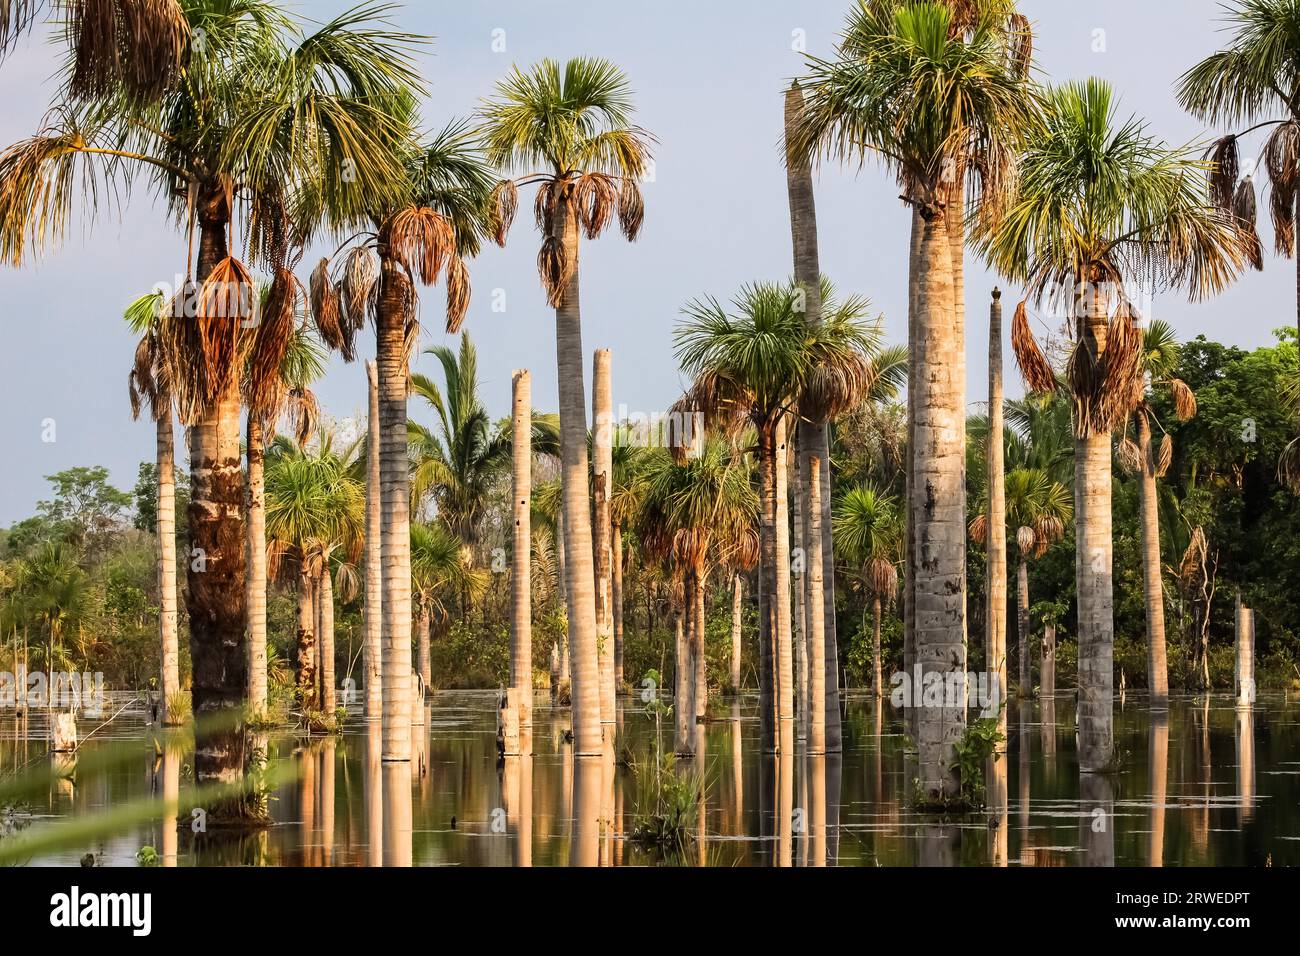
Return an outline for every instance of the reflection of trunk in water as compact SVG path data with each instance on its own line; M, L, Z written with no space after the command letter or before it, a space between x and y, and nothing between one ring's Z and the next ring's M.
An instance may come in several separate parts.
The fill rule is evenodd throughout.
M1111 867L1115 866L1114 845L1114 803L1113 782L1110 775L1084 772L1080 774L1080 839L1083 855L1083 865L1090 867Z
M1032 705L1027 698L1022 698L1018 704L1017 746L1018 750L1018 789L1020 845L1020 857L1022 865L1031 865L1033 856L1029 832L1030 825L1032 760L1030 718L1029 709Z
M1009 800L1008 759L1004 751L990 757L987 762L986 773L987 777L986 798L988 812L989 842L989 861L993 866L1006 867L1009 862L1009 823L1008 804Z
M1236 753L1238 808L1238 824L1243 826L1253 818L1255 786L1254 718L1253 709L1249 707L1239 707L1236 711L1236 731L1235 735Z
M319 751L320 773L319 777L318 798L319 810L317 816L319 823L321 838L321 866L333 866L334 813L335 797L335 761L336 741L333 736L325 738Z
M1149 734L1149 763L1151 795L1151 815L1147 866L1162 867L1164 851L1165 805L1167 793L1167 777L1169 730L1169 717L1167 711L1152 710Z
M382 764L384 806L383 819L383 864L390 867L410 867L412 863L412 836L413 832L411 772L403 762L388 761Z
M594 867L599 864L601 820L602 757L576 757L572 757L573 816L573 826L570 844L569 866Z
M383 866L383 821L384 817L383 802L382 751L383 736L381 722L371 720L366 723L366 736L363 771L364 808L366 813L367 865L374 867Z

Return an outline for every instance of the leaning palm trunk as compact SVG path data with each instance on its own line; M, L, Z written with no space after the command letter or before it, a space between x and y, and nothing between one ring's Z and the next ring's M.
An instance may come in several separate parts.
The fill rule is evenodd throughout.
M174 449L174 436L170 402L166 402L165 413L156 423L156 458L158 477L156 532L158 544L157 574L160 598L159 620L161 644L161 711L163 725L176 725L180 719L172 714L180 692L176 555Z
M998 703L1007 689L1007 555L1005 489L1004 411L1001 291L994 289L990 311L989 338L989 430L987 454L989 499L987 521L987 611L985 651L986 659L985 667L991 682L995 682ZM997 720L1002 742L997 747L1004 752L1007 733L1006 710L1000 709Z
M1018 681L1020 696L1027 697L1032 696L1032 664L1029 638L1031 629L1029 603L1028 562L1022 553L1018 562L1017 579L1018 667L1019 672Z
M826 753L826 689L825 642L814 639L823 630L824 616L822 537L823 538L821 478L820 460L813 454L807 459L808 469L808 596L810 632L815 636L810 648L809 671L809 700L810 712L806 752L815 756Z
M839 666L833 574L834 564L829 430L823 420L802 423L799 429L799 453L801 462L807 455L816 455L820 462L822 502L822 563L831 578L830 586L823 589L822 630L813 630L810 637L823 643L825 700L826 750L835 753L841 751L842 741L839 694ZM820 324L822 320L821 283L815 202L810 164L787 157L787 180L794 258L795 280L803 290L805 298L805 319L810 324ZM794 136L803 105L803 96L796 83L786 94L784 119L787 141ZM809 519L805 509L805 528Z
M616 724L616 696L613 629L610 493L612 489L612 402L610 350L598 348L593 359L592 423L594 522L592 530L593 542L595 613L599 683L600 722L607 726Z
M1156 462L1152 447L1150 423L1145 410L1139 409L1136 414L1140 456L1140 489L1145 606L1148 643L1148 683L1152 707L1163 708L1168 704L1168 688L1163 587L1161 574L1159 520L1156 481Z
M320 629L319 640L321 667L322 710L327 717L333 717L337 707L337 699L335 683L334 605L332 579L327 558L320 577L318 599L320 606Z
M245 656L245 556L243 518L243 477L241 468L239 383L232 367L216 399L200 412L190 429L191 497L188 519L191 554L187 598L192 668L193 713L198 722L242 708L247 688L247 662ZM245 772L246 754L243 725L232 721L216 721L220 729L198 733L195 750L195 783L200 786L237 783ZM207 190L199 203L201 234L196 280L201 284L226 255L226 230L230 213L224 190L217 186ZM248 816L248 802L239 798L208 809L208 821Z
M366 518L365 523L365 588L363 666L365 690L365 715L368 720L379 720L382 716L382 635L383 631L382 608L382 507L378 375L375 363L367 361L365 365L368 385Z
M918 714L918 751L921 793L932 804L958 799L961 784L954 769L954 747L962 735L965 715L965 520L964 443L965 426L964 330L955 309L951 252L944 214L930 212L924 223L921 241L914 340L909 351L917 371L918 392L914 401L911 502L914 526L910 567L914 577L915 651L923 687L931 680L942 683L942 701L923 703Z
M409 302L413 299L413 288L402 266L385 251L381 264L381 284L376 315L382 517L381 541L383 638L382 664L384 745L382 758L387 761L410 761L411 752L411 594L407 412L408 360L406 339Z
M600 696L591 517L588 489L587 428L579 296L578 219L565 203L559 204L554 227L562 241L565 259L571 271L555 313L561 426L561 473L567 582L568 630L570 651L572 714L575 756L599 756L601 752Z
M1086 773L1108 769L1113 759L1113 570L1111 445L1110 434L1077 421L1075 445L1076 583L1078 610L1078 729L1080 770ZM1106 301L1094 283L1087 295L1078 348L1087 348L1099 365L1107 347L1108 327Z
M249 657L248 702L250 715L263 716L266 712L268 695L266 610L267 588L266 522L264 484L264 436L262 422L250 411L247 422L246 455L247 460L248 576L246 587L248 618Z
M513 374L512 417L512 479L514 520L511 586L512 612L510 681L518 699L521 754L531 754L532 713L531 552L531 444L532 410L530 372L517 369Z
M304 556L299 570L297 647L298 663L298 688L301 705L305 711L314 710L317 704L316 689L316 646L315 631L316 617L312 581Z
M737 571L733 576L730 680L732 692L738 692L741 687L741 666L743 606L743 578Z

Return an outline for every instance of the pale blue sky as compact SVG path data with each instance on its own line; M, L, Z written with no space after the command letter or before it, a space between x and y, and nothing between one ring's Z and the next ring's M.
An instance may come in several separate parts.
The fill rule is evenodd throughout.
M640 123L659 137L655 182L646 186L646 224L639 242L630 246L615 232L583 248L584 346L613 349L615 402L641 412L662 409L679 394L682 383L671 354L671 333L683 302L706 292L726 297L748 280L788 276L791 257L784 175L777 149L781 126L781 93L802 64L792 46L800 30L810 53L829 54L848 6L847 0L728 0L630 5L585 0L493 0L484 3L414 3L398 14L402 28L436 37L422 66L433 93L424 113L431 128L470 111L512 64L584 54L608 57L623 65L635 90ZM42 476L76 465L105 464L120 487L132 486L139 461L153 458L152 425L130 420L125 384L134 345L120 318L125 302L181 270L185 245L141 190L121 215L103 214L89 230L76 225L63 248L23 271L0 269L6 347L0 351L0 442L8 462L0 471L0 524L28 515L48 488ZM1022 0L1021 7L1036 23L1038 64L1054 81L1096 75L1110 80L1122 95L1121 110L1146 116L1154 132L1175 143L1203 139L1207 132L1177 108L1171 85L1185 69L1218 46L1219 8L1215 0L1093 0L1091 4ZM507 249L490 248L471 265L475 297L466 326L479 346L483 396L494 416L508 411L510 370L531 368L536 405L554 409L556 398L553 322L534 273L537 237L524 203ZM842 289L867 294L882 314L891 341L905 338L907 213L890 178L871 165L860 171L827 166L817 180L822 267ZM1245 348L1268 344L1272 328L1295 322L1294 265L1269 255L1264 274L1252 273L1222 298L1194 306L1172 299L1157 300L1156 312L1189 337L1202 333ZM0 143L8 144L36 130L51 95L54 52L39 31L0 64ZM978 401L986 380L984 310L994 280L974 262L967 271L970 400ZM343 418L364 408L364 370L335 361L317 390L328 412ZM441 341L441 289L426 291L424 347ZM300 2L293 10L323 19L347 6L338 2ZM57 441L42 443L42 419L57 421ZM490 311L493 289L505 290L507 312ZM493 52L493 30L504 30L506 52ZM416 367L433 374L434 360L423 356ZM373 354L373 338L367 331L361 352Z

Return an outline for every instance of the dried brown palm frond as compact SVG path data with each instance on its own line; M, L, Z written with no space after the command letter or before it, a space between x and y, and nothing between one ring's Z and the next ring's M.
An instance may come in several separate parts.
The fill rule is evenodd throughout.
M301 254L302 244L296 228L288 212L282 191L275 189L256 190L250 200L247 219L247 229L249 253L255 263L259 263L272 272L288 264L289 249L294 248Z
M1073 410L1073 418L1076 437L1085 437L1106 429L1097 425L1099 414L1097 409L1099 386L1105 373L1100 369L1091 345L1085 341L1077 344L1071 354L1066 373Z
M1209 191L1214 204L1224 211L1232 211L1240 168L1239 151L1236 136L1228 135L1217 140L1211 148L1209 180Z
M148 400L153 405L156 392L156 385L154 375L154 358L155 348L152 341L154 337L151 332L141 337L136 349L132 369L128 377L128 389L133 419L138 419L144 400Z
M413 309L408 315L404 331L404 345L405 363L407 371L408 385L409 387L410 365L412 360L418 350L421 331L421 327L416 314Z
M1124 472L1131 477L1137 477L1143 471L1143 458L1140 447L1130 438L1126 435L1119 442L1116 447L1116 458Z
M1201 568L1208 554L1208 543L1202 527L1198 525L1193 529L1188 547L1185 551L1180 563L1179 574L1180 579L1186 584L1191 581Z
M1064 520L1059 516L1054 514L1045 514L1037 517L1033 523L1033 527L1037 540L1037 557L1041 557L1047 550L1053 542L1064 538L1065 528Z
M612 178L604 173L586 173L578 179L574 188L574 205L585 234L588 239L595 239L602 233L614 215L619 197L618 191Z
M188 278L166 306L166 314L170 320L161 323L159 327L163 355L177 407L178 419L185 425L192 425L206 404L209 394L216 390L208 384L208 369L203 359L203 346L198 322L192 319L199 294L199 285Z
M42 0L8 0L0 5L0 54L6 52L19 35L29 30L43 6Z
M552 235L558 210L561 202L572 202L572 194L569 183L549 178L539 186L534 203L534 214L537 227L544 237Z
M800 413L806 420L818 422L832 421L867 398L875 381L874 368L864 355L854 350L836 354L828 360L824 360L815 364L798 398Z
M1155 477L1161 478L1166 475L1172 462L1173 450L1172 437L1166 433L1161 440L1155 462Z
M1054 391L1058 385L1055 373L1032 334L1027 317L1026 301L1021 301L1016 309L1012 325L1012 344L1018 366L1027 388L1034 393L1045 394Z
M751 423L749 412L751 395L748 390L720 372L709 370L698 375L688 390L669 409L670 426L674 422L698 421L705 430L733 443L743 435ZM674 434L670 434L669 441L675 457L681 461L691 448ZM693 426L691 438L694 443L703 439L700 429Z
M878 597L887 604L891 603L897 596L899 582L897 568L892 562L883 557L873 557L865 569L864 576L873 595Z
M1272 187L1271 205L1275 234L1275 246L1277 253L1289 257L1293 254L1295 226L1295 198L1300 185L1300 126L1293 122L1287 122L1278 126L1267 141L1264 152L1265 162Z
M321 410L314 392L308 388L295 388L289 390L285 398L284 413L294 438L300 446L305 444L316 429L321 417Z
M1014 73L1021 78L1028 78L1031 69L1034 47L1034 39L1031 22L1026 15L1016 12L1009 17L1008 24L1010 59Z
M189 36L185 15L176 0L70 0L67 4L67 31L73 46L74 58L69 90L75 99L111 95L120 90L137 101L152 101L173 85L181 72Z
M644 220L644 200L638 184L631 176L624 178L618 201L618 213L621 231L628 241L636 241Z
M411 205L392 215L381 231L380 243L387 246L391 254L406 266L411 275L419 275L421 282L427 286L435 283L447 258L457 248L454 228L444 217L429 207Z
M679 528L672 535L672 553L674 560L687 567L698 569L705 565L712 539L712 532L710 528L693 527L691 528Z
M378 257L369 246L359 245L350 250L343 263L342 278L338 286L340 304L343 312L341 322L355 332L362 328L377 291L380 266Z
M1238 223L1240 232L1245 246L1246 258L1257 271L1262 271L1264 267L1262 243L1257 233L1257 202L1252 178L1248 175L1239 184L1233 198L1232 211Z
M453 334L459 331L469 308L471 293L469 270L465 260L457 255L453 255L447 264L445 277L447 296L446 321L446 332Z
M1110 323L1102 366L1102 374L1098 384L1100 391L1094 396L1095 426L1098 432L1109 430L1126 418L1140 402L1142 397L1142 353L1143 335L1133 312L1126 301L1122 301Z
M1038 545L1038 536L1034 528L1026 526L1020 526L1016 532L1016 539L1017 547L1021 554L1029 555L1035 553Z
M1177 417L1182 421L1188 421L1197 414L1197 400L1194 392L1182 379L1172 378L1167 383L1170 391Z
M298 292L297 278L286 268L281 268L274 276L255 331L247 363L243 388L243 400L250 414L265 421L275 416L283 399L281 368L295 329L295 309Z
M758 530L753 527L746 527L730 537L727 545L725 562L731 569L739 571L751 571L757 566L760 558L760 544Z
M196 322L205 377L205 401L213 402L234 373L239 353L241 325L251 316L257 293L253 279L244 265L235 258L228 256L217 264L199 289Z
M562 239L553 235L546 235L538 255L537 265L549 305L558 308L562 301L571 273L568 257Z
M986 545L988 538L988 518L987 514L979 514L969 522L968 532L972 542L981 547Z
M323 342L332 350L344 353L347 360L351 361L349 336L345 336L341 314L339 290L331 279L328 259L322 257L309 277L309 300L313 319Z
M507 235L516 214L518 202L518 188L512 180L506 179L498 182L492 191L490 198L491 223L493 238L497 245L504 247Z

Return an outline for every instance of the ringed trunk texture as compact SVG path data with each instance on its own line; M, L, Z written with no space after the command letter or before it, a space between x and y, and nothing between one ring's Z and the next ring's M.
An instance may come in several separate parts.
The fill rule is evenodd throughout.
M733 572L730 680L733 693L739 691L741 684L741 658L743 630L743 579L741 574Z
M334 605L332 579L327 559L320 578L320 590L319 595L321 627L320 632L321 683L322 693L322 709L328 717L332 717L337 708L336 682L335 678Z
M772 461L774 473L774 520L773 605L775 620L775 662L777 674L778 718L782 724L790 723L792 738L794 717L794 683L790 596L790 560L787 465L789 458L786 420L783 415L776 423ZM782 740L787 736L782 729Z
M924 699L918 715L918 751L921 790L926 800L939 803L959 798L960 782L954 768L954 746L962 735L965 719L965 498L965 415L964 328L955 308L950 242L943 212L926 217L921 241L915 335L911 353L918 387L914 408L913 482L911 490L915 538L911 564L915 579L916 655L924 686L930 680L942 682L941 700Z
M990 309L989 338L989 436L987 452L989 499L987 522L987 601L985 646L986 666L990 681L996 681L996 695L999 703L1003 700L1007 687L1007 556L1005 480L1003 356L1001 291L995 288ZM1005 709L1000 709L997 720L1002 742L997 749L1004 753L1007 736L1007 717Z
M685 607L675 607L674 612L675 649L674 670L674 697L675 753L682 756L689 756L694 754L694 731L693 682L690 658L690 645L688 636Z
M420 678L420 687L427 689L431 682L431 615L429 607L422 601L417 601L417 668Z
M1040 696L1049 697L1055 694L1055 648L1056 626L1052 624L1045 624L1044 629L1040 665Z
M1254 657L1254 621L1253 610L1242 603L1239 591L1236 600L1236 628L1234 678L1234 690L1238 707L1251 707L1255 699Z
M588 484L587 430L580 306L578 222L564 202L559 204L554 226L562 240L565 256L572 270L555 313L561 432L561 469L567 584L568 630L570 651L572 714L575 756L599 756L601 752L601 708L591 514Z
M556 539L557 585L567 601L567 591L568 583L563 513L562 503L560 511L556 518ZM558 659L559 669L559 683L567 687L571 682L571 666L567 625L566 630L557 640L559 647Z
M624 641L624 595L623 591L624 551L621 525L615 524L612 528L611 540L612 546L612 584L615 686L616 692L624 686L625 680L623 663Z
M905 532L903 550L904 564L903 587L904 645L903 651L904 671L909 680L915 672L916 656L916 628L915 575L911 558L915 550L916 517L912 508L913 490L913 469L910 462L905 470L904 511ZM922 241L925 231L925 222L919 210L914 208L909 246L909 283L908 334L909 348L915 339L920 286ZM918 391L918 371L916 361L908 360L907 410L906 414L907 428L906 446L909 450L915 448L915 397ZM904 716L908 731L915 738L917 734L917 702L908 695Z
M874 663L873 696L878 699L883 698L883 663L881 657L881 636L882 602L879 596L873 598L873 659Z
M801 739L807 735L810 716L810 683L809 676L810 644L812 637L809 609L810 597L806 563L810 548L810 538L806 521L808 457L803 447L806 429L796 425L794 467L791 472L795 485L792 498L793 547L800 549L804 557L798 563L792 563L791 575L792 581L793 638L795 651L796 679L797 737Z
M701 568L695 574L695 587L692 623L691 655L694 684L693 691L694 715L696 722L703 722L706 716L707 702L707 662L705 654L705 596L707 573Z
M1156 464L1153 452L1149 419L1144 409L1139 408L1136 417L1141 462L1140 491L1145 607L1148 643L1148 684L1152 707L1165 708L1168 703L1168 685L1163 587L1161 569L1159 521L1156 475Z
M250 413L247 422L246 455L247 459L248 573L246 586L248 614L249 661L248 700L250 715L265 715L268 695L266 610L267 590L267 567L264 486L264 434L262 422Z
M247 688L245 581L246 551L243 515L244 494L240 444L240 394L233 368L215 403L202 411L190 429L191 495L188 517L191 551L187 597L192 667L193 713L198 723L242 708ZM236 784L247 768L243 722L220 719L218 729L199 732L195 750L195 784ZM196 280L201 284L226 254L226 230L230 214L223 189L216 185L206 188L199 201L200 243ZM240 797L209 808L209 822L248 817L248 802Z
M1027 560L1022 554L1018 562L1017 578L1018 645L1019 691L1022 697L1032 696L1032 666L1030 644L1030 628L1028 566Z
M316 618L313 586L311 577L306 568L305 562L299 573L297 650L298 660L298 689L303 709L316 709L317 704L316 687L316 643L315 630Z
M378 374L376 364L368 360L365 364L368 387L367 475L365 527L365 602L363 612L364 643L362 661L365 692L365 715L368 720L380 720L382 716L382 636L383 630L382 607L382 508Z
M160 600L159 620L161 647L161 711L163 725L178 725L180 720L172 715L169 703L174 703L180 693L175 509L174 436L170 401L164 415L156 422L156 460L158 472L157 513L156 529L158 548L157 572Z
M412 635L407 414L408 363L406 344L408 303L413 301L414 290L402 266L384 249L381 261L381 284L376 326L380 442L382 611L383 760L393 762L408 762L411 757L411 667Z
M809 526L808 551L808 577L809 619L812 635L822 633L824 624L824 612L822 540L823 536L821 478L820 460L815 455L808 457L808 504ZM809 663L810 719L807 742L807 754L820 755L826 753L826 685L827 671L825 658L826 642L813 639Z
M613 629L610 493L612 489L612 413L611 354L609 349L597 349L593 357L592 428L593 457L594 525L592 531L594 546L595 619L596 623L599 680L600 722L607 726L616 724L616 696Z
M532 420L531 377L527 370L516 370L512 377L512 448L513 528L513 556L511 582L512 613L510 678L520 704L520 742L524 755L531 754L532 705L531 558L531 472L532 457L531 442Z
M1078 727L1080 771L1087 773L1108 769L1113 759L1113 570L1111 441L1109 433L1091 434L1091 429L1076 424L1076 435L1088 433L1075 439L1076 585L1078 612ZM1108 331L1106 300L1094 286L1087 294L1078 348L1090 348L1099 361L1105 353Z

